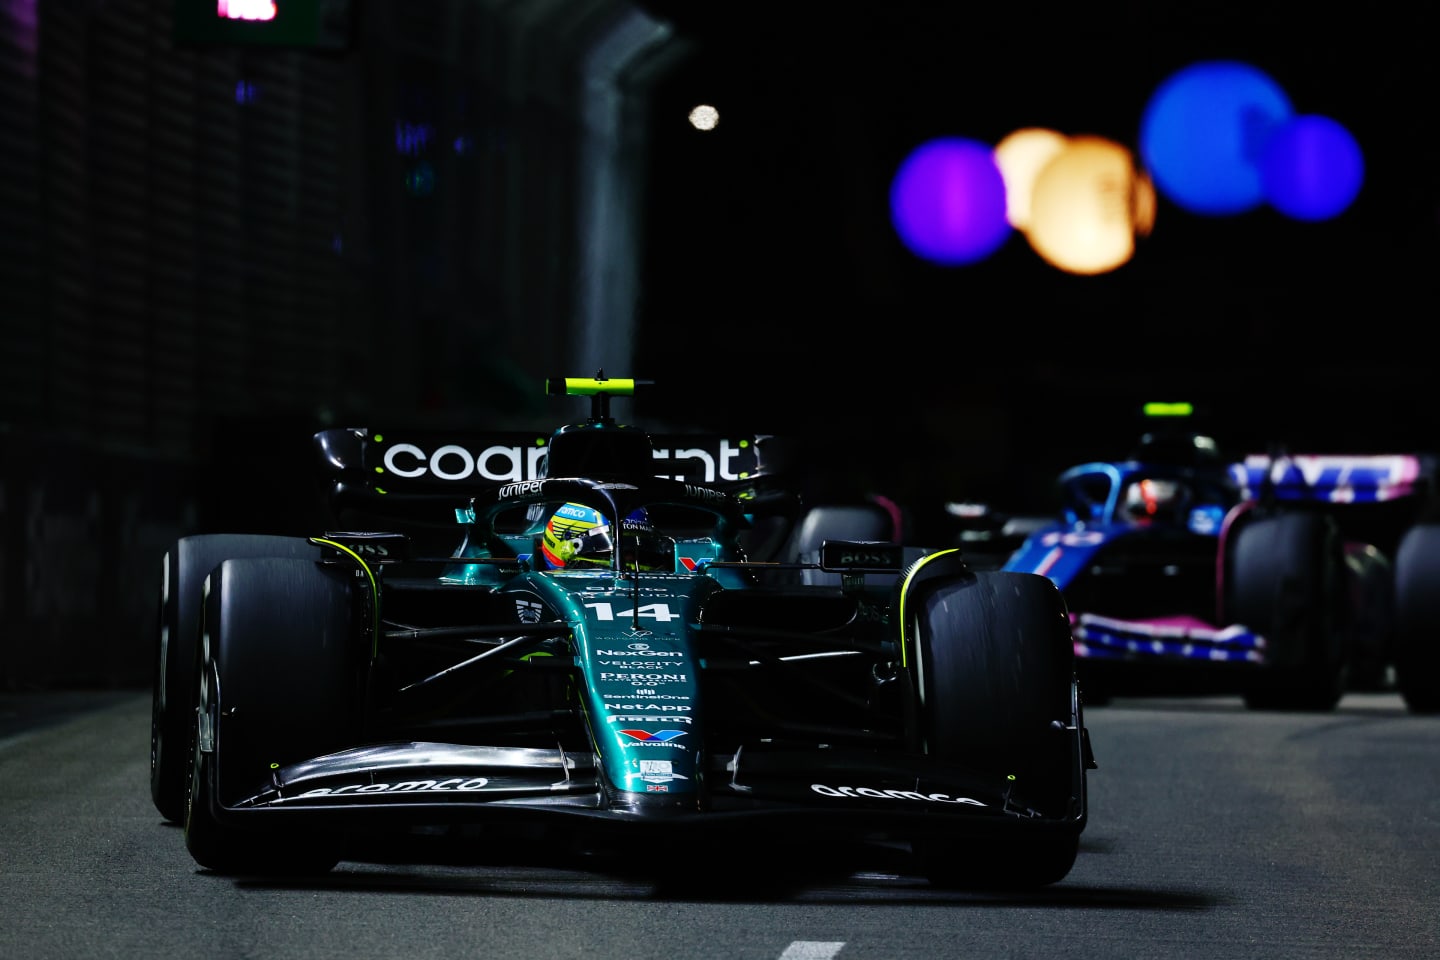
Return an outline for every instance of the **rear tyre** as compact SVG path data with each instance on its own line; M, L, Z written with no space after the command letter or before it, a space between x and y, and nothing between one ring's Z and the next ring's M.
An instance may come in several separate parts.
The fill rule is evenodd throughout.
M1440 524L1422 524L1410 528L1402 538L1396 554L1395 573L1395 604L1396 622L1395 655L1396 685L1411 713L1430 715L1440 713Z
M1073 819L1073 825L977 838L917 838L913 847L930 882L940 886L997 889L1032 889L1057 882L1067 876L1076 859L1085 801L1083 769L1078 776L1072 729L1080 727L1072 636L1062 595L1049 579L1033 574L983 571L922 586L905 599L913 613L906 621L915 624L921 694L920 715L929 754L979 770L1012 776L1027 800L1047 818Z
M1348 654L1342 605L1345 601L1342 541L1332 518L1322 514L1296 512L1256 520L1239 528L1229 548L1229 562L1225 574L1226 620L1245 625L1266 639L1266 663L1247 677L1242 690L1246 705L1256 710L1328 711L1334 708L1343 695L1347 679Z
M311 560L269 558L224 561L207 580L203 627L198 644L197 699L184 823L187 849L199 865L221 873L279 874L324 873L340 860L340 837L312 832L245 829L225 821L223 811L269 788L272 770L332 752L354 737L359 725L358 663L364 659L356 644L363 641L347 569L321 567Z
M271 556L318 558L319 549L302 538L265 535L210 534L182 538L163 557L153 676L150 766L150 785L153 803L166 821L177 822L184 820L190 733L193 723L197 685L196 656L202 602L201 589L205 578L223 559Z

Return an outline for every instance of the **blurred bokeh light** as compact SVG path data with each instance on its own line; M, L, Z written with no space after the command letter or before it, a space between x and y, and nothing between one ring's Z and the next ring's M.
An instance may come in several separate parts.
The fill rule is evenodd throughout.
M688 115L688 120L695 129L702 131L712 131L719 123L719 112L714 106L707 104L701 104L694 107Z
M1261 178L1267 200L1279 212L1295 220L1316 221L1331 219L1349 207L1360 191L1364 177L1364 162L1359 144L1345 127L1331 118L1315 115L1300 115L1279 129L1267 144L1260 163Z
M1139 150L1143 164L1161 194L1189 212L1216 217L1247 212L1266 200L1259 165L1266 143L1293 115L1292 103L1283 89L1264 71L1244 62L1219 60L1197 62L1171 75L1155 90L1143 110L1139 134Z
M1016 130L1004 137L995 147L995 159L1003 177L1006 194L1007 220L1017 230L1024 231L1029 225L1031 206L1031 194L1035 178L1039 171L1066 146L1066 136L1054 130L1040 127L1029 127Z
M990 145L966 138L953 137L929 140L905 157L890 184L890 208L892 225L907 248L922 259L944 266L967 265L987 258L1003 244L1012 231L1006 215L1006 194L1004 181Z
M1136 235L1148 235L1154 223L1154 187L1148 175L1137 169L1132 153L1122 144L1096 135L1070 138L1062 149L1036 175L1030 197L1030 222L1025 234L1033 249L1048 263L1067 272L1084 275L1107 273L1128 262L1134 254Z

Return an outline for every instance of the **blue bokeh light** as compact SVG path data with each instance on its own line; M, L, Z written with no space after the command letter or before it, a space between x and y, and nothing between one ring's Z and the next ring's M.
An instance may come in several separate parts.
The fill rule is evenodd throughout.
M922 259L945 266L967 265L984 259L1001 247L1012 231L1006 216L1005 186L991 146L969 139L954 137L931 140L920 145L904 159L891 183L890 206L892 225L907 248Z
M1159 192L1189 212L1220 217L1241 213L1259 206L1266 200L1259 164L1271 136L1294 116L1289 96L1265 73L1252 65L1236 61L1203 61L1182 69L1165 80L1152 95L1143 112L1138 143L1140 155Z
M1300 115L1278 130L1267 145L1260 166L1266 198L1276 210L1290 218L1305 221L1319 221L1333 218L1349 207L1359 193L1364 177L1364 164L1361 148L1345 126L1330 118L1316 115Z

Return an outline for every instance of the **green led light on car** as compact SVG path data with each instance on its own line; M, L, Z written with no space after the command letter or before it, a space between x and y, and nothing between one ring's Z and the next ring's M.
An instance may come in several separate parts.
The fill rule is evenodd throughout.
M1194 411L1193 404L1186 402L1146 402L1143 407L1143 412L1146 417L1187 417L1192 415Z

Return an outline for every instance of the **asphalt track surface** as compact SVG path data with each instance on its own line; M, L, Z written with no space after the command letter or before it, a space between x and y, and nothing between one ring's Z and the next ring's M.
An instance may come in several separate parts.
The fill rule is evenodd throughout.
M902 852L882 849L854 862L830 852L721 851L696 864L710 880L662 884L603 862L520 862L498 846L479 859L411 865L347 860L320 880L282 882L211 875L189 860L179 828L162 823L148 798L148 692L0 694L0 955L17 960L172 957L238 958L574 958L776 960L897 960L901 958L1072 958L1076 959L1436 958L1440 947L1440 717L1411 716L1393 694L1352 694L1328 714L1255 713L1231 698L1119 699L1086 712L1100 768L1090 774L1091 815L1076 867L1062 883L1027 896L938 891L911 873ZM686 850L636 850L640 863L682 857Z

